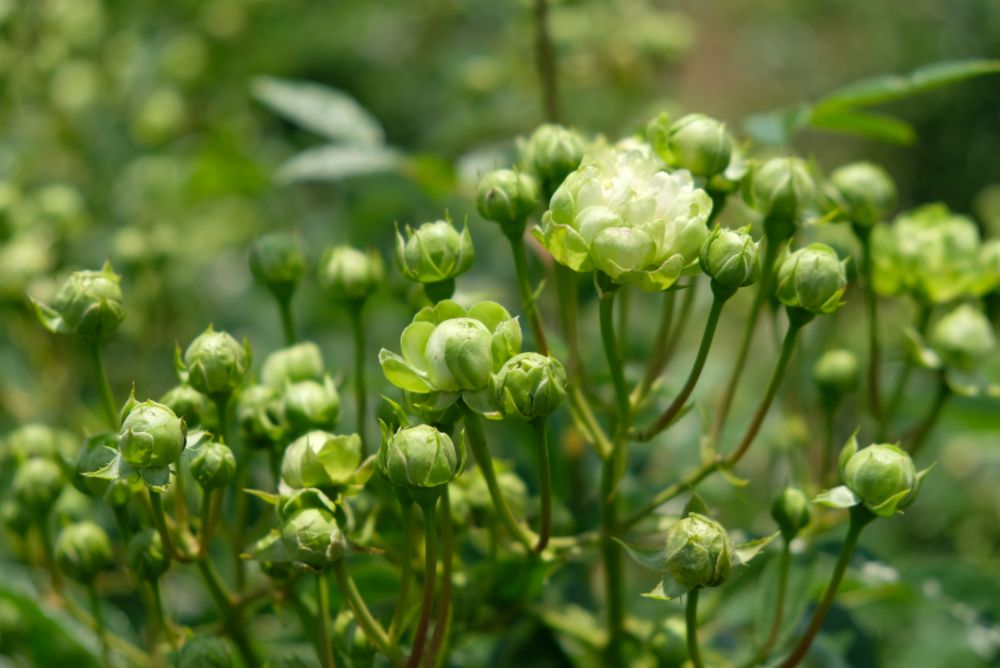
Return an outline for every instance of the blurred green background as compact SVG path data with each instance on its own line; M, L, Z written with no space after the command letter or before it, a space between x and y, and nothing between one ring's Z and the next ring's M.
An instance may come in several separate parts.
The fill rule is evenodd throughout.
M277 313L246 267L246 246L263 231L297 229L315 263L323 246L340 241L391 251L393 224L468 216L479 253L475 269L461 281L461 290L517 304L509 258L497 231L478 220L469 194L479 171L511 162L514 137L526 134L544 119L535 67L531 2L484 0L172 0L0 0L0 429L33 419L74 428L97 424L88 406L96 405L79 350L43 332L24 305L24 292L46 300L72 268L95 267L108 257L123 278L128 318L107 353L112 381L120 395L134 381L141 395L158 396L174 384L171 355L175 342L184 345L209 323L247 337L261 354L281 344ZM908 71L932 61L1000 56L1000 7L995 0L826 0L703 0L699 2L567 0L552 3L551 28L557 50L562 122L614 138L635 130L658 112L701 111L722 118L742 138L747 116L811 100L860 77ZM898 546L892 569L867 574L880 585L844 602L857 616L837 621L854 631L838 665L987 666L1000 655L1000 497L995 484L1000 467L1000 427L995 404L962 400L949 409L936 441L942 468L907 521L878 529ZM858 157L884 162L898 181L901 208L936 199L977 218L986 236L1000 235L1000 78L987 76L884 108L912 125L918 138L908 146L815 132L800 133L792 146L826 170ZM339 138L339 160L305 165L287 160L330 139L283 119L263 103L264 76L320 83L344 92L379 122L384 138ZM348 368L350 349L343 313L327 303L309 280L295 302L303 334L320 342L331 368ZM370 312L370 346L393 345L410 312L403 299L410 287L398 275ZM730 515L750 528L767 491L739 492ZM837 334L860 341L858 309L838 316ZM790 424L770 435L773 444L794 443L809 426ZM714 503L732 499L732 489L717 480L705 492ZM726 368L718 362L707 376L719 381Z

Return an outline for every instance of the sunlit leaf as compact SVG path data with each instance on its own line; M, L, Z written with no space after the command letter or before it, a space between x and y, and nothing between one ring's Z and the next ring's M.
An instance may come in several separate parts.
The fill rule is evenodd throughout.
M324 181L337 181L349 178L394 171L403 165L403 157L398 151L389 148L370 146L344 146L328 145L301 152L284 163L278 170L278 180L285 182Z
M341 91L314 83L286 80L269 77L259 77L253 80L251 90L256 99L280 115L302 127L335 141L364 146L378 146L384 143L384 134L379 122L354 99Z

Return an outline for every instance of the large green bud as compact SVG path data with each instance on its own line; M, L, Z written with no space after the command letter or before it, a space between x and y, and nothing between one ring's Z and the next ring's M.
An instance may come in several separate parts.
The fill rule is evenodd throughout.
M160 398L160 402L172 410L179 418L183 419L186 425L193 428L206 425L207 419L212 412L212 408L204 395L187 383L181 383L170 390Z
M283 232L276 232L262 236L250 246L249 265L254 278L274 294L279 300L286 301L290 299L305 271L305 259L297 239L290 234Z
M684 171L669 173L646 146L623 144L614 148L606 148L588 156L577 170L570 174L554 194L536 235L556 261L578 272L602 271L618 284L634 284L647 291L661 291L674 284L682 274L697 265L700 248L709 234L706 224L712 208L711 199L705 191L695 187L690 174Z
M992 325L981 310L968 304L964 304L955 308L938 320L931 330L929 340L931 347L938 355L946 366L968 371L977 367L987 355L996 348L996 336Z
M745 182L744 198L749 206L763 215L765 219L765 232L770 236L777 237L776 242L791 237L797 223L815 200L815 183L805 162L798 158L783 157L772 159L752 169Z
M847 288L846 261L840 260L833 248L822 243L814 243L787 255L780 265L777 276L776 297L787 306L803 309L814 314L828 314L834 312L842 305L841 298Z
M785 541L790 541L805 527L809 524L811 518L810 501L802 490L792 487L786 487L775 499L771 507L771 515L780 529Z
M192 449L189 467L192 476L203 490L207 491L224 487L234 478L236 470L236 462L235 457L231 449L223 443L205 439L197 447Z
M897 446L889 444L873 444L859 451L853 436L841 453L839 460L839 471L844 484L874 515L890 516L909 505L915 500L921 480L926 471L918 474L910 455Z
M396 228L396 256L401 272L411 280L426 284L432 284L450 281L472 267L475 257L471 236L466 225L460 233L449 221L441 220L422 224L416 230L409 226L405 226L405 236Z
M284 423L282 399L277 389L269 385L251 385L240 392L236 408L236 417L240 433L244 440L253 447L264 448L273 446L282 436L284 429Z
M328 375L321 384L312 380L301 381L286 386L283 399L285 417L293 433L297 435L316 429L331 429L335 427L338 419L340 407L340 397L332 380Z
M232 668L234 664L232 654L224 640L219 636L196 636L186 641L178 654L176 668Z
M702 245L699 255L699 260L702 270L721 286L729 290L733 290L750 285L757 281L761 272L761 263L758 246L746 229L736 230L720 227L716 227Z
M556 358L532 352L517 354L506 362L496 375L495 386L497 404L504 415L526 421L532 421L546 418L560 406L565 398L567 378L564 366Z
M290 383L294 383L305 380L320 380L324 373L324 365L321 351L317 345L309 340L270 353L263 362L261 373L261 380L264 384L280 390Z
M668 115L664 113L652 120L647 128L647 137L654 150L663 161L675 168L689 170L694 176L709 177L723 173L728 166L732 155L732 140L723 123L704 114L689 114L670 124Z
M858 359L854 353L846 349L832 349L823 353L814 365L812 375L815 383L822 393L839 397L854 391L860 383L860 376Z
M319 283L336 302L359 303L364 301L379 288L384 279L384 269L382 259L376 251L371 250L366 253L345 245L330 247L324 254L319 267Z
M40 321L50 332L63 334L74 334L86 339L99 341L105 339L117 329L125 317L119 277L107 262L102 269L97 271L86 270L73 273L58 290L50 306L31 299L31 303Z
M407 489L417 501L437 498L437 488L450 482L460 475L465 465L466 455L464 444L460 442L457 447L448 435L427 424L403 428L391 434L383 422L382 429L382 444L378 454L379 468L393 485Z
M65 484L65 479L61 469L55 462L49 459L37 458L32 458L18 467L14 475L11 485L13 497L24 509L35 516L42 517L53 507Z
M187 374L187 382L195 389L210 397L227 397L242 384L251 363L252 356L249 344L245 338L242 345L234 338L226 332L215 332L211 324L206 331L194 339L184 354L184 364Z
M35 457L51 459L55 461L61 460L70 461L75 456L76 442L72 434L64 430L55 428L41 423L28 423L19 427L8 435L0 448L0 461L12 461L16 463L21 463Z
M164 548L161 537L158 531L152 528L146 528L134 534L128 543L126 554L126 561L133 574L142 581L157 580L170 568L171 560Z
M282 513L283 519L280 531L282 545L292 561L300 562L316 570L321 570L343 557L347 550L347 541L338 523L333 505L322 493L314 489L300 491L289 500L283 504Z
M314 488L334 491L351 482L362 460L362 443L358 434L344 435L337 435L317 430L305 434L294 441L286 448L282 459L281 474L282 481L291 489Z
M138 469L164 467L176 462L184 448L186 440L186 425L165 405L148 400L134 405L125 417L118 435L118 448L125 462Z
M526 227L528 219L538 206L539 202L538 186L533 178L527 173L506 169L501 169L486 174L479 182L476 200L477 208L481 216L486 220L498 223L506 236L516 238L522 235Z
M675 522L668 530L665 547L665 568L677 583L686 589L698 587L714 587L720 585L731 573L735 560L735 548L725 529L712 519L696 513L690 513L688 516Z
M527 140L518 140L518 149L522 164L526 170L536 178L541 188L543 196L548 198L570 173L577 169L583 159L586 148L586 143L582 136L575 131L556 124L543 124L536 129Z
M838 168L830 176L830 195L834 202L851 223L864 227L869 227L885 219L896 202L896 188L891 176L881 167L868 162L856 162Z
M110 567L112 563L112 550L108 535L100 526L92 522L86 521L67 526L60 534L54 547L55 559L60 570L72 579L85 584L91 583L99 572Z

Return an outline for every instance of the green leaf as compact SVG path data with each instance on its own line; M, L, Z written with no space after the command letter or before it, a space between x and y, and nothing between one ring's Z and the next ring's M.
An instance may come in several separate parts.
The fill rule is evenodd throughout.
M762 537L736 546L735 550L737 558L741 564L746 564L755 557L774 540L780 535L780 531L767 536Z
M661 601L667 601L672 600L690 591L672 579L665 579L660 581L652 591L640 595L644 597Z
M704 515L708 514L707 506L702 497L696 492L692 492L691 496L685 506L682 516L686 517L692 513Z
M419 394L430 393L433 389L430 384L424 379L422 375L398 355L386 349L382 349L379 354L379 361L386 379L391 383L401 389Z
M915 129L903 120L888 115L856 110L821 108L817 107L810 116L808 124L810 128L858 136L900 145L912 145L917 137Z
M804 104L796 107L780 109L751 115L744 120L743 125L745 131L757 142L769 145L778 145L787 143L796 133L807 125L811 114L812 106Z
M662 543L654 546L643 545L628 543L617 538L614 538L626 551L629 556L638 564L647 569L657 573L663 573L665 564L664 553L664 548Z
M256 497L271 505L276 506L280 503L280 497L279 495L255 489L245 488L242 492Z
M48 331L55 334L66 334L68 331L62 317L53 309L47 305L40 302L28 295L26 297L29 304L41 325Z
M861 503L861 500L855 493L845 486L842 485L831 489L823 491L814 498L813 502L827 507L840 509L853 507Z
M344 146L329 145L304 151L292 157L279 168L277 176L280 181L287 183L314 181L338 181L350 178L393 171L397 170L403 163L402 154L393 149L373 146Z
M384 133L379 122L354 99L341 91L314 83L286 80L268 77L258 77L251 84L252 95L260 102L280 115L304 128L315 132L331 140L362 146L381 146L384 142Z

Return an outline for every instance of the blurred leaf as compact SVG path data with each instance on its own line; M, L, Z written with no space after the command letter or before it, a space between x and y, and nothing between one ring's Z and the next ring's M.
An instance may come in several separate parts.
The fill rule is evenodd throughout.
M351 97L338 90L317 84L266 77L257 77L252 83L252 93L256 99L277 113L306 129L313 131L329 139L355 145L370 146L381 146L384 142L384 134L379 122Z
M285 182L320 181L337 181L354 177L397 170L403 163L402 156L396 150L378 147L342 146L328 145L299 153L281 166L278 172L278 179Z
M860 111L815 108L810 116L808 127L815 129L849 134L894 144L907 145L913 144L917 138L915 129L907 122L889 115Z
M622 546L633 560L641 566L654 572L661 573L665 572L664 549L662 543L654 546L643 545L627 543L616 538L614 540Z
M737 557L740 563L745 564L752 560L755 557L775 539L780 535L780 531L745 543L737 545L735 549Z
M813 499L813 502L827 507L839 509L848 508L858 505L862 500L855 493L845 486L841 485L828 490L824 490Z

